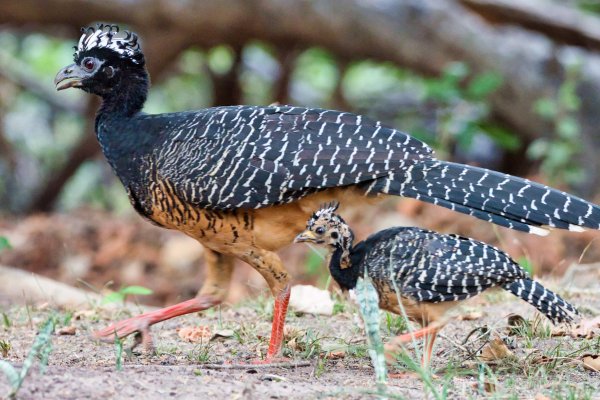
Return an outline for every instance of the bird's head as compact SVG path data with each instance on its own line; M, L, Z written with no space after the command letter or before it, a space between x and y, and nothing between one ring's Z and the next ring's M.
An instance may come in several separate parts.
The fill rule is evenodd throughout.
M104 97L122 89L122 82L126 80L146 84L148 79L145 67L145 60L138 41L138 37L135 33L127 32L119 33L119 28L115 25L108 25L100 24L95 27L82 28L82 35L75 49L74 58L74 63L60 70L54 80L57 90L61 90L73 87Z
M313 243L328 247L332 252L336 249L340 249L347 254L351 250L353 239L353 234L351 230L339 214L335 214L340 204L335 202L324 205L311 216L307 223L306 229L295 238L295 243Z

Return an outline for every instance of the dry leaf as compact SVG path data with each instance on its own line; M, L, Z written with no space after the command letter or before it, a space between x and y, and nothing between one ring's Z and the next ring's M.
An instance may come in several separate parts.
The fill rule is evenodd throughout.
M196 327L185 327L180 329L178 333L179 337L184 340L194 343L206 343L210 340L212 336L210 328L207 326L200 326Z
M496 391L496 387L495 383L485 380L483 383L483 390L487 393L493 393ZM472 386L474 389L479 390L480 388L480 384L478 383L473 383Z
M540 393L539 393L535 395L534 400L550 400L552 399Z
M221 338L229 338L234 336L234 331L230 329L223 329L221 330L215 331L211 338L209 339L212 341Z
M77 320L83 319L86 318L86 319L92 317L96 314L96 311L92 310L83 310L79 311L76 311L73 316L74 319Z
M291 340L291 339L305 335L306 331L301 329L295 328L297 327L285 325L284 328L284 340Z
M483 361L486 362L494 361L502 359L513 356L513 354L501 338L497 337L493 339L483 347L482 351L478 358Z
M476 320L482 318L484 314L481 310L476 310L468 312L459 315L456 319L466 321Z
M571 337L576 338L583 338L590 339L599 334L600 326L600 316L590 319L583 319L572 329L570 333Z
M594 355L590 354L586 354L581 356L582 362L583 360L583 365L584 369L590 370L596 372L600 372L600 355L596 354Z
M341 359L345 357L346 353L346 351L344 350L339 350L337 351L333 351L329 352L326 356L326 358L332 360Z
M569 328L563 324L557 326L553 326L551 330L551 336L555 337L559 337L566 336L569 332Z
M290 340L287 342L287 346L291 349L295 351L302 351L302 349L300 345L297 340L297 337L294 337L294 338Z
M291 288L291 293L289 305L290 308L298 312L323 315L332 315L333 313L334 303L328 291L320 289L310 285L296 285Z
M540 355L532 357L531 362L532 364L539 365L547 364L550 363L555 362L558 360L554 357L549 357L545 355Z
M510 314L508 317L508 331L509 335L517 335L522 333L524 327L528 326L529 322L521 316L517 314Z
M63 327L59 329L56 333L59 335L75 335L76 333L76 327L74 326L66 326L68 327Z

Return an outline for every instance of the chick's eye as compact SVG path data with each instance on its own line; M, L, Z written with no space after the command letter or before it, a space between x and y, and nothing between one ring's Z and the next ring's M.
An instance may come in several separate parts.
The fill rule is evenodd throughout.
M324 234L325 232L325 228L321 226L322 227L317 227L315 230L316 233L320 235Z
M93 60L89 58L87 59L85 59L83 63L84 68L88 70L92 70L94 68L95 64Z

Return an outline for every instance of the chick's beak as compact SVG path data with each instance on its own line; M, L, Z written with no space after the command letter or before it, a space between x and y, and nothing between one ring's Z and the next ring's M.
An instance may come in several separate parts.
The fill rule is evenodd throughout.
M295 240L294 238L294 243L313 242L316 242L316 237L313 232L309 230L306 230L296 236Z
M81 81L87 76L82 69L76 64L72 64L59 71L54 80L55 85L57 90L62 90L73 87L82 87Z

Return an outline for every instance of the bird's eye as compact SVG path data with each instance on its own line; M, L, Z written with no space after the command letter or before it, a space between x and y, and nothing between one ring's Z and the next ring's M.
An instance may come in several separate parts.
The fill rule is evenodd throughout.
M94 60L91 58L87 58L83 60L83 67L88 70L92 71L95 65Z
M325 232L325 228L321 226L315 229L315 232L320 235L324 234Z

